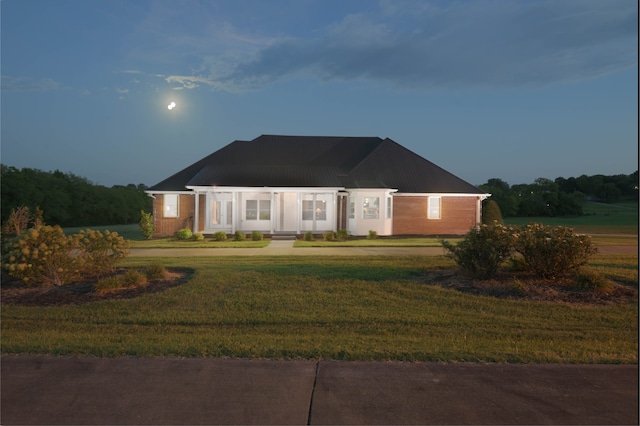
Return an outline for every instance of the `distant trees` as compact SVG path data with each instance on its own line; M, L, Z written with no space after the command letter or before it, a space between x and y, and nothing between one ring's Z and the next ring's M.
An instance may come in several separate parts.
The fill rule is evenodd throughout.
M504 217L563 216L575 216L582 215L582 205L585 200L594 200L608 203L612 203L624 200L638 200L638 170L629 175L619 175L609 176L599 175L589 176L583 175L577 178L571 177L567 179L559 177L554 180L543 178L538 178L531 184L520 184L511 186L506 182L497 178L489 179L485 184L478 186L483 190L492 194L489 200L494 200L499 206Z
M147 186L130 184L126 186L117 185L110 188L93 184L85 178L59 171L49 172L27 168L20 169L0 164L1 190L1 215L3 223L7 220L12 210L26 205L33 213L38 208L44 212L43 221L48 224L66 226L92 226L139 223L141 211L151 211L152 201L144 191Z

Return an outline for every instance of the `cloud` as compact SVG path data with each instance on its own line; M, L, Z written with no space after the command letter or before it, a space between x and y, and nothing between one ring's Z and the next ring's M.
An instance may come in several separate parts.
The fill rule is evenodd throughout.
M313 38L295 38L279 39L257 51L252 58L237 62L228 72L221 74L212 68L209 76L182 78L183 84L202 83L214 88L233 91L259 89L280 80L295 78L319 79L325 81L347 81L362 80L380 82L396 88L482 88L535 86L594 78L637 65L638 6L636 2L611 0L604 2L596 0L517 2L506 0L440 3L404 2L403 8L390 6L392 2L383 2L381 7L373 13L348 15Z
M28 77L16 77L5 75L1 75L1 90L6 91L39 91L54 90L60 87L59 83L49 78L35 79Z
M178 84L179 86L173 88L177 90L186 89L194 89L200 86L200 84L204 84L215 88L219 85L213 80L204 77L192 76L188 76L172 75L165 78L165 81L170 84Z

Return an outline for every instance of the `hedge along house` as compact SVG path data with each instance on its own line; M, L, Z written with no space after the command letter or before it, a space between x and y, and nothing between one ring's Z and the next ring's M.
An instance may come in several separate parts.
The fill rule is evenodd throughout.
M480 223L482 200L490 195L439 167L388 138L368 137L319 137L263 135L251 141L236 141L230 144L155 185L146 191L154 198L153 208L155 236L173 236L179 229L188 228L207 235L220 231L227 233L259 231L266 234L288 234L321 233L345 229L352 235L361 236L373 231L382 236L399 235L458 235L466 233L471 227Z

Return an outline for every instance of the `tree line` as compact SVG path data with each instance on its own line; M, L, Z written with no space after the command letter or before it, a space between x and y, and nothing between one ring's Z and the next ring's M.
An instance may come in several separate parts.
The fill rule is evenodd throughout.
M1 164L1 206L2 224L6 221L12 210L26 205L33 213L37 207L43 211L45 223L66 226L100 226L139 223L141 211L152 212L152 199L144 192L147 188L144 184L106 187L94 184L85 178L58 171L49 172L28 168L19 169ZM583 214L582 205L587 199L610 203L626 200L638 200L638 170L629 175L617 175L609 176L599 175L564 178L560 176L554 180L539 178L530 184L511 185L496 177L478 187L493 195L489 198L497 202L504 217L561 216L578 216Z
M539 178L530 184L520 184L511 186L506 182L497 178L490 179L478 187L493 195L489 198L499 205L503 217L566 216L579 216L583 214L582 206L587 200L611 203L622 201L638 201L638 170L628 176L623 174L610 176L598 175L573 177L567 178L559 177L554 180Z
M6 221L12 210L26 205L33 213L38 207L43 213L43 221L48 224L64 226L97 226L139 223L141 211L151 212L153 200L143 191L148 188L143 184L116 185L109 187L94 184L85 178L56 170L51 172L28 168L19 169L0 164L1 190L1 206L2 224Z

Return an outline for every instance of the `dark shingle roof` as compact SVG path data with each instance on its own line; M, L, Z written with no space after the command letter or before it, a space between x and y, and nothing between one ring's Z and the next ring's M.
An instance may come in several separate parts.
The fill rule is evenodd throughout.
M150 191L183 191L188 186L304 187L387 188L392 188L404 193L461 193L484 194L481 190L439 167L388 138L383 140L377 137L336 137L263 135L251 141L235 141L150 188Z

